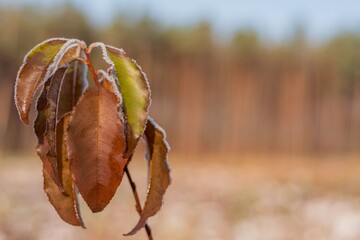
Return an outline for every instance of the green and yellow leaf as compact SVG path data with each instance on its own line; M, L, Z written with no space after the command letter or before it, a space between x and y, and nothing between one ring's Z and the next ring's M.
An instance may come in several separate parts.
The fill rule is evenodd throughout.
M145 127L148 114L148 109L150 105L150 90L148 82L145 75L138 64L127 56L123 50L105 45L102 43L96 43L89 47L98 47L102 48L104 60L112 66L115 77L118 82L118 86L123 100L123 108L126 124L126 136L127 148L124 156L127 157L131 156L140 138L143 134Z

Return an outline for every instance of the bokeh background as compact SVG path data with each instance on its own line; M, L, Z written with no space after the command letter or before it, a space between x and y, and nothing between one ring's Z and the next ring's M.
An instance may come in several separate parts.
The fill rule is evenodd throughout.
M0 239L147 239L143 231L132 237L122 237L137 221L132 195L126 178L110 204L102 213L93 215L82 201L83 217L89 229L83 230L70 226L60 220L42 190L41 163L35 152L36 140L32 128L21 125L13 101L13 87L17 71L25 54L36 44L51 36L83 39L88 43L99 41L122 48L141 65L148 77L152 90L151 114L166 130L172 150L169 159L173 172L173 183L167 193L162 211L150 220L155 239L264 240L302 239L353 240L360 238L360 2L349 0L340 1L308 0L294 2L282 0L266 1L255 0L250 2L232 0L210 1L121 0L86 1L0 0ZM146 194L146 167L142 146L130 168L134 173L143 202Z

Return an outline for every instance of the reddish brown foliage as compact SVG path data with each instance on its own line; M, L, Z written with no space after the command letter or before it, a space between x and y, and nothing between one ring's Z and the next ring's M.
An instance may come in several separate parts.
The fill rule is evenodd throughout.
M49 200L63 220L73 225L84 227L78 207L77 188L93 212L98 212L104 209L113 197L122 179L125 169L128 179L132 180L127 165L141 137L145 137L148 148L147 158L149 165L149 189L143 212L139 210L140 220L133 230L127 235L131 235L146 225L147 235L152 239L150 228L146 224L146 220L160 210L165 192L171 181L167 157L169 149L163 129L147 116L150 103L150 89L146 78L140 67L121 50L101 43L96 43L87 48L84 42L74 39L50 39L40 44L28 53L16 79L16 87L15 102L22 121L27 124L30 107L37 89L43 84L43 89L37 103L38 114L34 124L35 132L38 138L37 152L43 162L44 188ZM101 69L96 73L91 61L90 52L95 47L100 47L103 51L104 60L111 65L107 73ZM87 88L87 69L89 67L96 87ZM137 209L142 209L133 182L130 181L137 203Z

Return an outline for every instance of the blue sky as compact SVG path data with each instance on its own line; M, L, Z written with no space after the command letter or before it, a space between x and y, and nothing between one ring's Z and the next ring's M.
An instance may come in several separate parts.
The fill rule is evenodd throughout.
M67 2L73 3L77 7L85 9L91 22L98 24L105 24L109 21L119 12L126 12L130 15L139 16L146 14L158 19L165 25L188 25L203 20L210 21L218 34L228 34L239 28L252 28L258 31L266 37L276 40L286 38L296 24L300 24L306 27L309 38L316 40L323 40L341 31L352 30L360 32L360 0L300 0L296 1L284 0L254 0L250 1L234 0L183 0L179 1L167 0L60 0L54 1L46 0L0 0L0 4L5 5L37 4L41 6L46 7L57 5Z

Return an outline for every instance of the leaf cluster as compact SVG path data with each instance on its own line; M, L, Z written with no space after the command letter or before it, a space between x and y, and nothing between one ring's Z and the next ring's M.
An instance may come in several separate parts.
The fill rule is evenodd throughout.
M29 124L29 112L36 93L42 91L36 103L37 115L34 124L34 129L38 139L37 152L43 164L44 189L51 203L64 221L75 226L84 226L79 209L78 198L79 192L93 213L101 211L109 204L122 180L124 173L130 174L127 167L141 137L145 140L147 147L146 157L149 169L148 190L147 198L138 223L127 235L132 235L145 226L148 218L156 214L162 204L164 194L171 181L167 156L169 149L164 130L148 115L150 103L150 87L146 77L137 63L126 55L123 50L100 43L93 43L88 48L84 42L76 39L53 38L38 44L27 54L17 76L15 88L15 102L20 118L24 124ZM103 54L103 59L110 65L107 70L95 70L90 55L93 48L100 48ZM89 70L96 85L89 88L87 76Z

